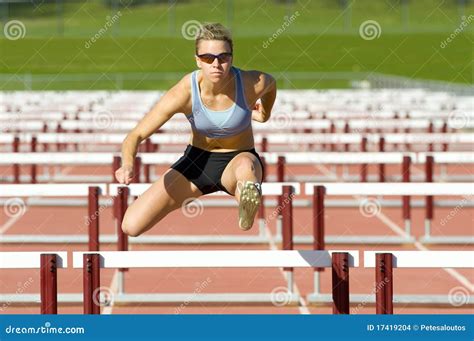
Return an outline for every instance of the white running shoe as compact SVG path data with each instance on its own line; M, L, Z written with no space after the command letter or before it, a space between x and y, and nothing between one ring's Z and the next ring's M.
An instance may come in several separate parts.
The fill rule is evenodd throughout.
M259 183L255 183L251 181L246 181L242 188L240 192L239 215L239 228L245 231L250 229L253 225L254 219L259 207L261 200L261 186Z

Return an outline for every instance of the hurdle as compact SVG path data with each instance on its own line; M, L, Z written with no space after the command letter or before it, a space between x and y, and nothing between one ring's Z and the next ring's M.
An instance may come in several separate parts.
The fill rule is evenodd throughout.
M108 251L96 253L80 252L73 252L73 268L82 268L84 281L84 314L100 314L99 292L100 288L100 268L276 268L289 267L300 268L317 267L332 268L333 274L333 314L349 314L349 267L358 267L359 261L358 251L269 251L264 250L214 251ZM271 303L274 299L271 294L201 294L197 295L181 294L119 294L113 297L114 304L119 305L148 302L163 303L201 302L216 303L240 303L253 301L255 303ZM285 302L294 304L298 302L299 296L288 291Z
M375 281L376 295L376 314L393 314L393 307L394 303L409 304L421 299L415 295L393 295L393 268L474 268L474 251L364 251L364 268L375 268L376 277ZM439 305L453 304L449 295L430 295L432 303ZM465 306L471 306L474 304L474 300L472 295L466 295L466 299Z
M31 199L35 197L65 197L74 196L87 197L87 206L88 216L87 223L88 231L87 238L82 238L84 242L88 242L88 249L92 251L98 251L99 249L99 196L107 193L107 184L12 184L0 184L0 197L8 197L12 198L28 197L27 201L15 205L17 206L28 205ZM10 236L0 233L0 243L16 241L21 243L28 239L27 236L18 235ZM50 237L43 236L39 238L33 238L31 242L49 242ZM71 235L67 237L72 240L79 237L76 235ZM65 242L60 236L59 241L64 243ZM58 236L53 236L53 239L58 238Z
M22 295L17 293L11 294L0 294L0 301L5 302L10 304L14 302L24 302L33 299L40 302L40 310L41 314L57 314L57 304L58 300L57 285L57 269L67 268L67 252L0 252L0 269L4 270L7 269L40 269L40 295ZM22 296L27 296L25 300L21 300Z
M324 216L324 197L327 195L342 195L361 196L372 195L395 196L472 196L474 192L472 184L468 183L390 183L305 183L304 188L305 194L315 196L317 192L319 195L315 197L315 202L323 201L323 204L318 206L320 211L314 213L314 216ZM376 244L383 244L392 243L397 244L412 243L415 241L411 233L411 207L408 202L408 205L404 205L402 211L405 222L405 237L373 236L366 236L356 238L361 242ZM332 243L337 240L344 243L352 243L355 241L350 237L346 236L343 240L339 237L325 235L326 242ZM461 238L450 238L451 242L467 243L472 244L474 241L474 236L464 236ZM428 204L425 208L425 220L432 220L434 216L433 211L433 206ZM323 238L320 233L315 235L315 237ZM295 240L299 240L302 238L295 235ZM306 243L312 237L306 236Z

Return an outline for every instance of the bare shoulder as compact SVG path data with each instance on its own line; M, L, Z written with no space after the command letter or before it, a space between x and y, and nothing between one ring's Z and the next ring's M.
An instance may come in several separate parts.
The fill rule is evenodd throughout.
M258 98L267 92L276 84L275 80L273 76L267 73L261 71L255 70L241 70L242 79L245 85L245 89L248 91L253 89L253 92Z
M191 73L184 76L171 88L166 92L163 98L166 98L166 101L170 101L174 103L176 108L180 111L186 113L190 111L191 105L191 87L190 83L191 79Z

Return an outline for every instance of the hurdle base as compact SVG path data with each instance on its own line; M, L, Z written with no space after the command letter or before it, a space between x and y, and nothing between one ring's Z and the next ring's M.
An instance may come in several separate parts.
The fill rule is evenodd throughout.
M139 304L141 305L162 306L179 306L183 304L186 306L206 304L207 305L222 305L226 304L241 305L263 305L286 306L295 306L299 305L300 295L293 293L278 293L278 302L275 303L275 296L270 293L211 293L207 294L183 293L149 294L151 293L135 293L115 294L113 298L113 306L127 306ZM6 304L9 306L40 306L40 294L0 294L0 304ZM83 294L73 294L58 294L58 301L61 305L72 306L83 305ZM279 304L282 302L286 304Z
M467 236L423 236L419 238L419 242L423 243L424 244L463 244L461 245L470 244L474 244L474 236L469 236L465 235Z
M398 304L405 306L425 306L442 307L461 308L474 306L474 296L468 296L465 304L458 307L454 306L448 295L423 295L394 295L393 302L395 306ZM367 294L350 294L350 302L351 306L355 306L359 305L364 306L375 306L375 295ZM310 294L306 296L308 304L314 306L323 306L332 305L333 301L331 294Z
M414 243L416 238L412 237L388 236L380 235L352 236L346 236L327 235L325 238L325 244L378 244L401 244ZM295 244L313 244L313 236L309 235L297 235L293 238ZM276 239L277 241L281 241L281 237L279 235Z

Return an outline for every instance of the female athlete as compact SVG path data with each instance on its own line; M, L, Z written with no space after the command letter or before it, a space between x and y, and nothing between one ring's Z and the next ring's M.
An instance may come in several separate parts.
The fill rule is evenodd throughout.
M198 70L186 75L166 93L127 136L122 145L122 166L114 173L119 183L128 185L133 177L133 162L137 152L138 145L156 131L176 114L184 114L191 124L192 132L189 143L182 157L176 162L131 205L127 210L122 223L122 230L129 236L138 236L150 229L172 211L200 196L221 190L235 197L239 205L239 226L243 231L251 228L261 200L261 185L263 173L263 165L258 154L255 150L251 121L266 122L269 118L276 96L276 83L273 77L260 71L245 71L233 66L233 43L230 33L223 25L216 23L209 23L201 26L196 36L196 54L195 58Z

